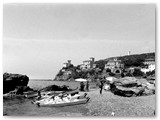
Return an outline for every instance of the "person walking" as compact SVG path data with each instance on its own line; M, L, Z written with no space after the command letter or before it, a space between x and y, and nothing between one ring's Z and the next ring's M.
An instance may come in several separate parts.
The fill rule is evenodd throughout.
M103 81L100 81L100 87L99 85L100 89L100 94L102 94L103 87L104 85Z

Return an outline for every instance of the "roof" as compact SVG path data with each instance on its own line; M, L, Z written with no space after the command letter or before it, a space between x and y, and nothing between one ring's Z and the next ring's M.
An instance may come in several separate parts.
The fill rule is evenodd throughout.
M144 60L146 61L155 61L155 58L148 58L146 59Z

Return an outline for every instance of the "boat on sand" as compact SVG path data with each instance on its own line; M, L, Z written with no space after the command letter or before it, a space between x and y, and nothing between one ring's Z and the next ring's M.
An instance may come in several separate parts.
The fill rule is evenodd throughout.
M72 95L73 93L73 95L78 93L79 91L78 86L77 88L66 91L44 91L40 92L40 93L42 97L42 98L48 96L56 95L64 93L71 94ZM33 98L38 96L38 92L33 92L29 94L26 94L25 97L27 98Z
M87 98L77 99L74 101L67 102L57 103L52 103L46 104L42 103L38 103L36 104L40 107L59 107L70 106L75 105L84 104L88 102L90 98L89 97L85 97Z
M75 94L74 96L68 96L70 95L65 96L61 97L63 96L54 96L39 100L35 100L35 102L33 99L32 103L35 104L40 107L40 106L43 107L59 107L72 105L83 104L88 102L90 98L85 96L87 96L87 93L82 94L84 95Z

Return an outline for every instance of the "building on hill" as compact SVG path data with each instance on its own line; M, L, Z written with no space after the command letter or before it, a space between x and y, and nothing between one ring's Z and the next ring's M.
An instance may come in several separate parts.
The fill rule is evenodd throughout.
M134 73L134 71L138 69L138 70L142 70L141 69L140 67L130 67L124 70L127 71L129 73Z
M63 63L63 67L66 68L68 65L68 63Z
M145 58L144 65L148 65L146 67L142 68L141 67L141 71L145 73L150 72L154 70L155 70L155 58L147 58L146 60Z
M71 61L72 60L68 60L67 63L63 63L63 67L66 68L70 66L71 64L72 66Z
M97 67L96 66L93 56L92 58L91 56L90 60L86 60L82 62L84 63L80 65L80 68L83 69L89 69Z
M105 64L105 69L109 69L112 71L110 72L117 73L121 73L124 68L124 64L120 61L122 60L117 60L117 58L116 58L109 60L107 64Z
M149 59L145 59L143 63L146 65L156 64L155 63L155 58L147 58Z
M154 70L155 70L155 64L149 64L147 67L143 68L141 68L141 71L145 73L150 72Z

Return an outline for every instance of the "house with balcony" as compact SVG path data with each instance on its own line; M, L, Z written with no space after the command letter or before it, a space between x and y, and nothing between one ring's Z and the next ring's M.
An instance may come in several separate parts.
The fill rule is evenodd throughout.
M86 60L82 62L84 63L80 65L80 67L82 70L87 69L95 68L96 66L97 65L93 62L95 62L93 57L91 57L90 60Z
M154 70L155 70L155 58L147 58L149 59L145 59L144 63L143 61L144 65L146 65L146 67L142 68L141 67L141 71L145 73L150 72Z
M124 68L124 64L120 61L122 60L117 60L117 58L115 58L110 60L109 60L107 64L105 64L105 68L106 70L109 69L112 71L110 72L117 73L121 73Z
M146 67L144 68L141 68L141 71L145 73L150 72L154 70L155 70L155 64L151 64Z
M155 58L148 58L146 59L145 59L143 63L146 65L156 64L155 63Z

